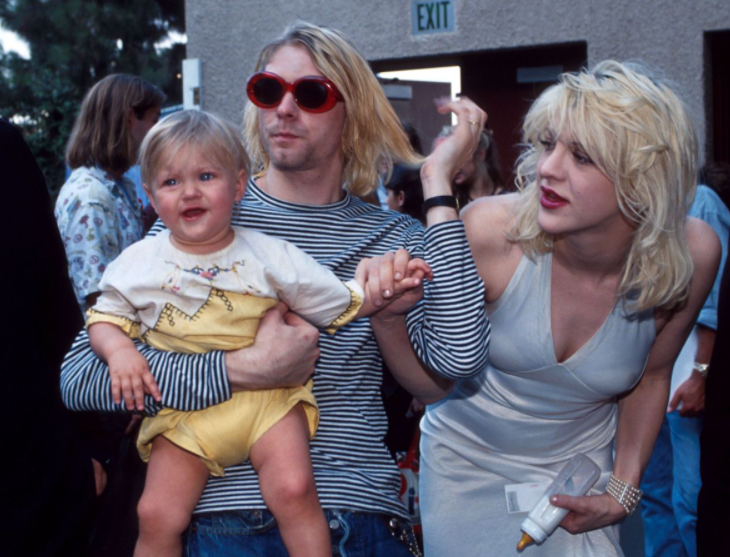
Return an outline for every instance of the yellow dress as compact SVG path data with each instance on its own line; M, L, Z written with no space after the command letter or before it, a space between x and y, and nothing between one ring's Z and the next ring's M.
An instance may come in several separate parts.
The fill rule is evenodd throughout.
M233 243L219 252L203 255L188 254L173 247L166 232L133 245L108 267L100 286L102 295L88 314L87 326L97 322L113 322L128 334L158 349L189 353L203 353L213 350L236 350L253 344L260 319L281 300L307 320L332 332L354 318L362 304L363 293L354 281L344 283L302 251L288 243L252 231L237 229ZM143 421L138 441L139 453L146 462L149 458L152 441L158 434L201 458L213 475L224 476L224 468L246 460L255 441L296 405L302 402L312 437L317 429L318 411L309 382L305 387L237 392L226 402L201 410L190 412L166 408Z

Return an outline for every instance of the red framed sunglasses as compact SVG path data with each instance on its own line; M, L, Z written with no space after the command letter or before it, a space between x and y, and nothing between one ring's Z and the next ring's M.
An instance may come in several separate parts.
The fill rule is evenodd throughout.
M273 108L279 105L287 92L291 92L297 105L303 110L312 113L322 113L331 110L339 100L344 102L344 98L333 83L329 80L320 76L304 76L291 84L276 74L269 72L259 72L252 75L247 82L247 96L253 104L261 108Z

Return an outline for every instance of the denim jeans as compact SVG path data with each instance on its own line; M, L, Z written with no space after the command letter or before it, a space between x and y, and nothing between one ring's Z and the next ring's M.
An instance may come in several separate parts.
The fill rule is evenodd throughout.
M703 418L684 418L676 411L666 415L641 486L644 492L641 507L645 536L646 557L697 557L696 545L697 500L701 484L699 468L700 450L699 441Z
M273 516L266 510L252 510L215 513L193 517L186 535L184 557L288 557ZM409 549L405 543L396 539L388 527L389 517L377 514L334 510L325 510L332 541L332 555L347 557L408 557Z

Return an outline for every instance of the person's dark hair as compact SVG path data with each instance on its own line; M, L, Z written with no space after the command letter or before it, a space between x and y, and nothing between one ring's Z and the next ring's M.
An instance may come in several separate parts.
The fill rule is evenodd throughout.
M485 166L486 170L487 179L493 186L493 195L504 193L509 191L503 178L496 145L493 139L493 131L490 129L485 129L480 136L478 144L474 154L475 163ZM456 195L458 205L461 209L472 200L470 196L470 183L453 184L454 195ZM447 137L453 133L453 126L445 126L438 137Z
M700 169L698 183L706 185L716 192L726 206L730 207L730 164L723 162L707 163Z
M486 147L486 153L484 159L487 166L487 172L490 179L494 186L495 192L503 192L508 188L504 180L499 160L497 147L493 137L493 131L490 129L485 129L479 143L479 148L481 148L483 139L487 138Z
M422 156L424 155L420 137L416 128L411 123L407 121L401 120L401 123L411 145L414 151L418 154Z
M503 193L505 189L505 184L498 160L496 144L493 140L493 130L485 129L480 136L477 148L474 154L476 164L485 166L488 181L493 185L493 195ZM463 207L471 201L470 190L471 184L464 183L460 184L454 184L454 191L459 207Z
M418 168L398 164L394 165L392 174L390 180L385 184L385 188L392 191L396 195L402 192L404 196L404 201L400 211L425 224L425 216L422 210L424 200L420 172Z
M126 74L112 74L98 82L89 90L84 99L66 148L66 161L71 168L99 166L108 170L123 173L136 162L137 148L130 133L128 117L131 108L138 119L143 118L146 111L161 105L167 97L160 89L139 77Z

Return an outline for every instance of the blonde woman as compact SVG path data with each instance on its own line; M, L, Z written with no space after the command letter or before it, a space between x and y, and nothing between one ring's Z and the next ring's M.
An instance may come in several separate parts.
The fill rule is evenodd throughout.
M678 98L665 86L629 65L608 61L580 74L565 74L533 104L524 123L525 152L518 170L520 193L478 200L462 212L470 244L483 282L492 335L488 366L478 378L461 382L445 400L429 408L423 423L421 498L426 555L514 555L524 514L507 511L506 485L549 482L575 453L585 453L601 467L603 474L589 497L558 496L552 503L571 510L557 531L541 545L527 548L525 555L558 556L621 555L617 525L638 506L640 482L666 409L672 366L712 284L720 256L719 240L705 223L685 217L694 192L696 141L689 118Z

